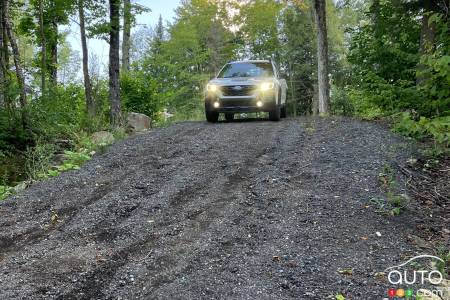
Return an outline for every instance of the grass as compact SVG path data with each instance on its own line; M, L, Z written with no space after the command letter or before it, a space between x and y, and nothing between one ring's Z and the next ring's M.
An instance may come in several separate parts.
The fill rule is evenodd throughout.
M49 178L58 176L63 172L80 169L83 164L91 159L97 152L102 153L106 151L108 145L103 143L99 144L96 144L92 142L88 134L84 132L81 132L74 135L76 140L74 149L70 150L65 150L63 153L64 158L61 164L55 165L52 163L57 149L55 145L46 143L38 143L35 147L27 149L25 156L26 160L26 171L28 180L24 182L28 182L44 180ZM5 199L15 193L16 189L12 187L4 184L0 186L0 201ZM124 129L116 129L113 133L116 141L128 137Z
M370 202L371 202L377 206L379 212L385 213L392 216L397 216L401 214L403 209L405 209L409 203L409 197L405 194L398 194L395 192L398 188L398 184L395 179L394 172L391 166L387 164L385 164L382 171L379 173L378 178L379 182L384 190L386 191L386 198L372 198Z

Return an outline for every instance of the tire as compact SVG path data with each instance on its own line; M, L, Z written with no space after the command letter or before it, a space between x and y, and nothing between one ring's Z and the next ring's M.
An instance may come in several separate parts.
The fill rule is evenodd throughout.
M269 112L269 120L274 121L278 121L280 120L281 110L279 105L275 105L274 109L273 110Z
M286 104L285 104L281 106L280 117L282 118L286 118L287 116Z
M211 123L216 123L218 121L219 117L219 113L217 112L206 110L205 109L206 120Z
M234 119L234 113L225 113L225 120L228 122L232 122Z

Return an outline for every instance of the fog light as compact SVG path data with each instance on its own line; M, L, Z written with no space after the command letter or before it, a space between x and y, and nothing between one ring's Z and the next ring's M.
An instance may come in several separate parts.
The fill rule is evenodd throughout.
M215 108L219 108L220 104L220 103L216 101L216 103L215 101L213 105L214 107Z
M257 101L256 105L258 106L256 107L262 107L263 105L262 101Z

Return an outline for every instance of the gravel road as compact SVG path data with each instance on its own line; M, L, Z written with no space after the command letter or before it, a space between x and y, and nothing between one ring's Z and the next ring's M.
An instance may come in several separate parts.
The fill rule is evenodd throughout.
M414 232L414 210L406 210L400 217L389 217L379 214L369 201L372 197L384 197L378 182L378 175L385 165L394 161L406 163L410 149L406 142L379 125L347 119L324 119L301 118L272 122L259 120L212 124L201 122L185 122L139 135L114 144L103 155L97 155L80 170L67 172L56 178L35 184L24 192L0 203L0 299L294 299L328 299L340 293L351 299L383 299L388 287L385 279L377 277L376 273L401 262L405 256L414 254L414 247L407 242L406 235Z

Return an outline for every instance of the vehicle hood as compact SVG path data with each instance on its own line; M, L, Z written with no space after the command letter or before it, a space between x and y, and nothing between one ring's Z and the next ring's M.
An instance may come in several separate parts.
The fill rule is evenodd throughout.
M243 77L239 78L217 78L213 79L208 83L212 84L224 86L229 85L255 85L259 84L263 82L274 81L273 77L258 78L246 77Z

